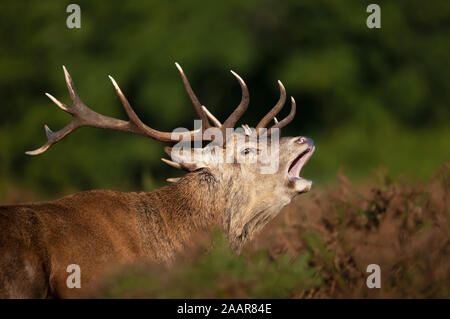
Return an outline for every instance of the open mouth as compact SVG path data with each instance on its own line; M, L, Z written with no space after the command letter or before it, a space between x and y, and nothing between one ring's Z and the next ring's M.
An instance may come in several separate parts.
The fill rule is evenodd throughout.
M287 173L289 181L294 181L302 179L299 175L301 170L304 165L309 159L313 153L315 148L314 146L310 147L309 147L304 151L296 157L290 165Z

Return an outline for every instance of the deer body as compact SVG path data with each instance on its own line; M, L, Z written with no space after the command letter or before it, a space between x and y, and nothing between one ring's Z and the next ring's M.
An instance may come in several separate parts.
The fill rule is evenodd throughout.
M220 224L217 201L208 201L215 197L214 186L204 180L204 172L196 172L183 181L149 193L126 193L104 190L81 192L52 202L20 205L4 206L0 207L0 229L5 230L0 233L0 250L2 254L0 261L0 297L28 297L35 298L51 296L58 297L67 297L81 295L103 274L120 265L142 262L170 262L177 251L181 250L193 235L199 231L208 229ZM67 265L76 264L81 267L82 289L69 289L66 284ZM198 191L194 197L187 189L195 186Z
M223 145L214 144L180 153L165 149L174 161L165 160L169 165L186 170L187 174L167 186L149 193L125 193L107 190L87 191L68 196L52 202L17 205L0 206L0 298L82 297L87 295L103 275L123 265L145 262L166 263L173 261L177 253L184 250L199 232L208 231L217 226L225 232L233 250L237 252L296 195L309 191L312 182L299 177L300 170L315 150L312 140L304 137L285 137L275 144L270 141L268 148L279 162L279 169L271 174L261 174L261 168L259 132L253 133L245 126L246 134L228 135ZM68 87L74 106L68 106L48 95L59 107L73 115L75 120L61 130L54 133L46 126L48 141L43 147L27 154L33 155L40 154L80 126L92 126L126 131L163 141L178 141L171 134L154 130L143 124L133 111L113 79L116 91L130 118L128 122L107 117L94 112L83 104L77 94L69 74L64 67ZM210 128L208 118L216 124L216 128L222 132L234 125L248 105L248 93L244 82L234 73L242 88L243 96L241 103L228 119L222 124L199 103L180 67L178 66L188 93L203 123ZM77 264L81 271L81 289L68 287L66 282L68 277L67 266ZM258 123L257 130L266 126L283 106L285 98L284 86L279 82L281 95L279 103ZM228 147L239 161L229 163L217 162L213 156L196 157L199 153L224 154ZM295 102L292 98L292 111L288 117L272 126L267 135L291 121L295 112ZM190 131L181 136L196 138L198 131Z

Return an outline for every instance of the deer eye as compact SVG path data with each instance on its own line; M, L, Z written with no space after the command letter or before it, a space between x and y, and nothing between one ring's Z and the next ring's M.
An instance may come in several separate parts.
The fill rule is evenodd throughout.
M256 153L256 150L253 148L246 148L242 150L241 153L243 155L247 155L251 153Z

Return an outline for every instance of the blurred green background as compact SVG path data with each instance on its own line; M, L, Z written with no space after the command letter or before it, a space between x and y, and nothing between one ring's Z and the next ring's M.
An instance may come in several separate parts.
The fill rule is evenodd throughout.
M394 176L403 176L412 180L428 177L444 162L449 160L450 116L450 1L376 1L381 7L381 29L366 28L366 6L373 1L274 1L77 1L81 8L81 29L67 29L66 24L68 1L2 1L0 5L0 95L2 103L0 110L0 200L45 199L79 190L106 188L121 190L151 190L165 183L164 178L181 174L161 163L163 143L124 133L88 128L78 130L40 156L30 157L23 153L45 144L44 123L54 130L62 128L71 118L44 96L48 92L66 103L70 101L65 85L61 65L67 67L84 102L99 113L127 119L106 75L114 76L136 111L147 124L157 129L170 131L179 126L192 128L195 114L174 65L175 60L182 65L201 101L223 121L240 101L240 88L228 70L237 71L245 80L250 89L251 105L241 121L253 127L278 99L277 79L283 81L289 95L296 97L298 108L296 119L281 132L285 136L307 135L315 140L318 150L302 174L322 185L332 180L340 168L354 180L362 180L379 167L385 168ZM280 118L290 111L287 105Z

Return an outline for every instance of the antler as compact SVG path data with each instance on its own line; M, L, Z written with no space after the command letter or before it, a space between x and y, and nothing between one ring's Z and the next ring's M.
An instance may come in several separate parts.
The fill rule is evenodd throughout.
M225 133L226 128L232 128L237 122L249 106L249 94L247 86L240 76L233 71L230 71L238 81L241 87L242 93L241 102L223 124L216 118L201 104L193 91L187 78L179 64L175 63L181 75L184 85L198 115L202 122L202 128L183 133L175 134L171 132L165 132L154 129L144 124L136 114L114 79L110 75L109 77L122 104L127 114L129 120L125 121L100 114L92 110L84 104L77 93L72 79L64 65L63 68L68 91L73 104L70 106L63 103L48 93L45 93L56 105L66 112L72 115L72 121L61 130L54 132L46 125L44 126L47 138L47 142L39 148L33 151L25 152L29 155L37 155L44 152L53 145L75 130L80 127L86 126L123 131L132 133L164 142L178 142L180 139L193 141L198 140L207 140L202 134L205 129L212 127L208 118L213 122L215 126ZM261 129L265 127L278 113L284 105L286 98L286 92L282 83L278 81L280 88L280 99L272 109L258 124L256 128ZM296 107L295 100L291 97L292 106L290 114L280 122L276 121L274 125L269 129L268 134L275 128L281 128L291 122L295 115ZM182 166L176 166L180 168L185 168Z
M292 96L291 98L291 110L288 116L286 116L283 120L279 121L274 116L275 124L269 129L279 128L279 129L285 126L291 122L295 116L296 112L296 103L294 98Z
M231 70L231 72L235 77L238 81L241 87L242 92L242 96L240 104L238 106L223 124L222 128L230 128L234 127L237 122L242 116L247 109L249 104L249 99L250 101L248 89L245 83L241 77L238 74Z
M72 121L65 127L58 131L54 132L46 125L44 125L48 141L41 147L33 151L25 152L29 155L37 155L43 153L51 146L56 143L75 130L80 127L86 126L116 130L129 132L160 141L169 142L176 142L183 138L188 138L192 140L201 139L201 135L198 137L199 130L196 130L174 135L170 132L164 132L153 129L144 124L139 118L131 107L127 99L119 87L114 79L110 75L109 77L122 104L130 120L126 121L105 116L94 111L87 107L82 101L77 93L72 79L64 65L63 67L67 86L73 105L69 106L63 103L48 93L45 94L59 107L73 116Z
M214 123L216 127L221 129L223 136L225 136L226 128L233 128L236 123L247 109L249 104L249 94L248 89L244 81L238 74L231 70L231 72L238 81L241 87L242 92L242 96L240 104L238 106L223 124L208 111L205 106L201 105L197 97L193 91L189 82L184 72L179 64L175 63L176 66L182 78L184 85L189 96L199 116L202 121L202 128L206 129L211 127L208 118Z
M270 135L273 129L277 128L280 129L288 124L292 121L295 116L296 110L296 105L295 101L293 97L291 97L291 110L288 116L286 116L283 120L279 121L275 117L283 107L285 103L286 99L286 91L284 86L281 81L277 81L280 89L280 96L279 100L276 104L261 120L256 126L256 130L258 133L261 129L266 127L269 122L273 119L276 123L268 129L267 134Z
M203 132L206 129L211 127L211 126L207 118L205 111L204 112L203 107L201 104L193 91L189 82L185 74L180 65L176 62L175 64L182 78L183 83L188 94L194 106L194 107L202 122L202 128Z

